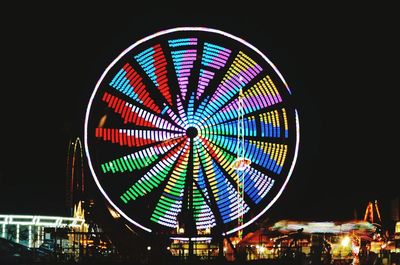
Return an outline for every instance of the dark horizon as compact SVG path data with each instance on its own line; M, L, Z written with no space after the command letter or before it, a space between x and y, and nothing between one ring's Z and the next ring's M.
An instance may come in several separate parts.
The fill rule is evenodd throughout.
M106 67L126 48L143 37L165 29L181 26L201 26L219 29L242 38L261 50L278 68L291 88L298 108L301 132L299 157L293 174L284 192L264 217L275 219L298 219L322 221L354 219L354 210L361 220L368 202L377 199L387 219L391 200L399 197L396 153L398 129L395 125L397 108L395 103L396 67L391 66L399 60L398 42L395 38L396 29L393 17L386 15L372 21L370 14L373 10L356 16L351 12L340 14L340 21L337 14L311 12L286 14L283 19L279 15L266 17L259 14L239 20L235 16L205 15L200 13L196 16L182 15L171 8L161 12L148 12L132 15L125 11L114 15L107 8L88 13L85 9L50 13L37 8L20 12L13 8L14 20L20 23L7 23L1 47L3 51L2 128L0 136L2 140L2 158L0 162L0 214L27 214L60 215L65 213L65 172L68 141L77 137L83 138L83 122L88 101L96 83ZM91 176L86 174L93 193L97 191Z

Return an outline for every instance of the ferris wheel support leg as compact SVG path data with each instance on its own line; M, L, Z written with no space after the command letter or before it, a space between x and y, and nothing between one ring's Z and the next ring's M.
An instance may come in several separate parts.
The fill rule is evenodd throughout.
M186 198L186 202L188 206L187 211L188 211L188 215L186 216L190 217L186 220L186 227L185 227L188 234L189 239L188 246L188 257L189 263L191 263L193 259L194 251L193 246L193 242L192 238L196 236L197 234L196 226L193 215L193 182L194 184L193 177L193 148L194 144L193 142L193 138L190 138L189 161L188 165L186 181L188 189L187 190Z
M219 252L218 254L220 255L217 255L221 258L225 257L224 256L224 252L223 250L224 246L223 241L224 241L224 237L221 236L219 239L218 246L219 244Z

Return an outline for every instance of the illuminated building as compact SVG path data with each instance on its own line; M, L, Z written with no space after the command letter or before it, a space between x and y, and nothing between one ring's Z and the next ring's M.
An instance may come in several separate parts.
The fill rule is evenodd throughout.
M49 216L27 215L0 215L0 219L1 231L0 236L2 237L24 245L30 247L37 248L47 239L51 239L50 232L46 232L48 228L54 229L61 228L69 228L75 231L80 231L84 228L85 220L80 217L65 217Z

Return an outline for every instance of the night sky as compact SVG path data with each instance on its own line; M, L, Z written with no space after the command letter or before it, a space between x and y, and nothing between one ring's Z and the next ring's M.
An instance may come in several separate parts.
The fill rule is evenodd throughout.
M259 10L254 6L247 11L236 9L236 15L204 9L188 12L184 15L172 8L153 10L147 8L51 7L50 11L38 6L16 6L4 11L11 16L1 18L1 82L0 213L47 214L64 214L66 155L69 140L78 136L83 137L83 122L87 103L99 77L112 60L126 48L141 38L159 31L178 26L202 26L223 30L246 40L263 52L278 68L293 91L300 117L301 137L299 158L293 175L285 191L266 215L271 218L282 218L324 220L351 220L356 212L361 219L368 201L377 199L384 209L399 193L398 152L400 135L396 123L398 123L399 57L398 24L388 8L369 7L364 9L338 8L321 8L316 11L306 8L302 11L296 7ZM89 186L93 183L88 175Z

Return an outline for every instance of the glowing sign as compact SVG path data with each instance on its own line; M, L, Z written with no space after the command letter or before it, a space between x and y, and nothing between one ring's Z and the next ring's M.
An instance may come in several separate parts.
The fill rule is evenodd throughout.
M263 53L247 42L230 34L218 30L201 28L177 28L157 33L135 43L118 56L107 68L99 80L89 101L85 122L85 147L90 169L98 187L107 200L122 217L146 231L176 229L180 214L189 208L197 229L208 229L220 224L223 233L232 233L242 228L237 227L237 219L244 213L243 227L249 225L271 207L283 191L292 173L297 157L299 141L299 126L297 112L290 99L291 92L281 74ZM243 93L243 118L245 155L238 162L236 153L238 128L238 96L240 89ZM237 197L238 169L244 177L244 199Z

